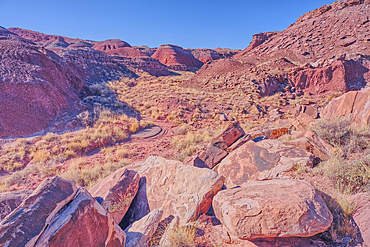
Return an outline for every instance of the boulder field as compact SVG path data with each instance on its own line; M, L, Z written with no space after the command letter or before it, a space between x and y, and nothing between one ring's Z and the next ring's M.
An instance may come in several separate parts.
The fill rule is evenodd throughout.
M287 178L283 175L295 166L313 166L315 149L304 150L292 145L286 145L276 139L267 139L257 142L245 137L251 136L236 123L232 123L211 140L207 147L216 147L226 152L226 156L212 169L206 166L202 168L176 161L153 156L144 161L131 164L118 170L100 181L88 191L70 182L57 177L47 179L34 191L5 192L0 194L0 210L2 219L0 223L0 246L59 246L67 242L74 246L153 246L155 242L166 246L171 244L179 229L194 227L196 221L201 230L197 238L204 236L211 242L223 246L259 246L265 239L269 241L273 238L290 246L301 243L305 246L314 246L315 241L322 246L329 246L328 240L313 240L309 238L328 230L333 221L333 216L323 199L322 193L307 181ZM353 217L365 242L369 233L368 221L365 215L369 207L368 193L361 193L350 198L360 206ZM306 137L312 139L311 146L319 142L318 148L331 146L307 131L298 136L290 142ZM218 220L222 225L202 225L202 222ZM231 152L225 151L239 143Z

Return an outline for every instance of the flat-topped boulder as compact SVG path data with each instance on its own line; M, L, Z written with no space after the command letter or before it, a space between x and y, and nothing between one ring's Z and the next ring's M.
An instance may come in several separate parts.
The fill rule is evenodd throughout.
M209 169L204 169L187 165L179 161L169 160L160 157L152 156L145 161L136 163L126 167L130 170L136 170L140 176L140 180L139 189L135 198L120 225L124 228L135 221L140 219L149 213L152 209L159 209L163 210L163 218L173 215L178 215L183 223L185 223L196 218L200 213L206 213L211 205L213 197L221 190L224 182L224 177Z
M256 143L251 140L232 152L219 163L214 169L216 172L225 177L225 186L228 188L239 186L249 180L260 180L271 179L279 176L286 172L291 170L294 166L298 164L306 166L312 166L315 157L312 154L293 146L287 146L277 140L271 140L267 139Z
M303 181L287 179L275 179L266 181L253 181L243 184L238 188L222 190L215 197L213 203L213 208L216 216L231 233L241 239L250 240L261 238L290 237L309 237L325 231L330 227L333 217L323 200L321 196L310 183Z

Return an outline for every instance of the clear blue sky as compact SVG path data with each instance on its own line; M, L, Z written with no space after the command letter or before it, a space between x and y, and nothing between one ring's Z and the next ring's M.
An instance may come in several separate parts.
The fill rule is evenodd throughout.
M17 27L37 31L48 34L55 34L69 37L93 40L97 41L114 38L119 38L133 45L146 45L150 47L156 47L168 43L191 48L213 48L220 47L238 49L243 49L248 46L253 34L269 31L280 31L286 28L303 14L322 6L334 2L334 0L286 0L282 1L272 0L259 1L239 0L171 0L103 0L65 0L61 1L53 0L0 0L0 25L6 28Z

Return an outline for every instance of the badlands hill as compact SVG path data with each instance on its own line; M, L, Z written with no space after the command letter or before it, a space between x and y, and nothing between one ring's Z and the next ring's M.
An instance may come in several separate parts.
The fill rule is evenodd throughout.
M325 6L304 15L282 32L270 32L253 35L253 40L249 47L235 55L232 61L222 60L203 67L193 79L193 84L198 87L229 89L227 88L248 86L249 82L254 81L261 86L260 93L265 96L285 88L286 94L295 93L298 89L309 94L323 94L335 91L346 92L350 90L357 90L365 86L370 81L369 74L369 29L370 25L369 21L370 11L366 2L360 1L339 1L329 5ZM224 66L231 69L219 71Z

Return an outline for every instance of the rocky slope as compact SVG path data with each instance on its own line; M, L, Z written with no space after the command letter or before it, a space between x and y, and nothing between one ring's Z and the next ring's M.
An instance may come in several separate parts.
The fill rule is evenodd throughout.
M79 39L75 39L61 36L57 35L49 35L34 31L14 27L8 29L9 31L14 33L23 38L34 42L40 45L45 47L54 42L58 42L58 41L63 43L72 44L73 44L83 40Z
M234 87L241 88L253 82L263 85L270 77L282 77L286 80L278 82L282 87L276 87L274 82L268 93L275 92L287 84L294 89L299 89L308 94L322 94L337 91L345 92L363 87L370 81L369 72L369 41L369 8L370 4L366 1L354 0L356 1L339 1L303 15L297 21L282 32L270 32L253 35L253 40L247 48L232 57L240 63L234 62L235 66L228 72L222 71L218 74L214 68L220 68L224 66L230 66L228 61L221 60L210 66L202 68L194 79L193 84L201 87L220 88L230 85ZM262 90L260 94L265 95L266 90ZM290 93L296 91L289 89Z
M84 94L86 89L83 81L74 72L76 68L71 66L54 53L48 50L38 47L1 27L0 52L2 55L0 70L1 103L0 118L0 137L27 135L46 128L51 125L54 120L63 114L75 114L81 109L83 105L78 95ZM60 130L63 126L57 126Z

